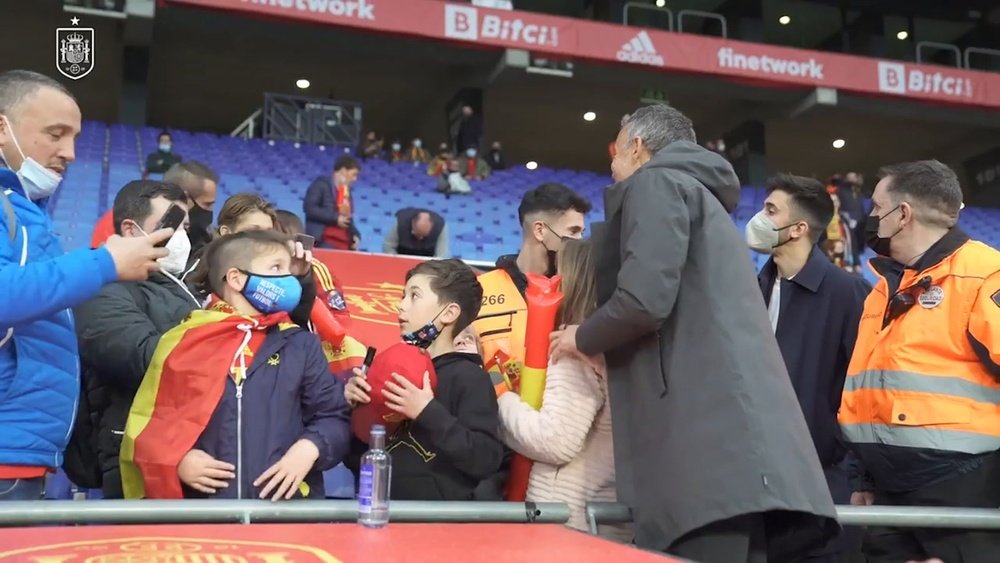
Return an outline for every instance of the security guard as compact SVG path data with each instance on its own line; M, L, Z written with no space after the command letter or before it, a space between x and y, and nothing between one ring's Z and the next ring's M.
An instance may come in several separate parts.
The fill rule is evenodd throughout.
M1000 507L1000 261L1000 251L970 239L956 224L963 194L954 171L934 160L900 164L883 169L873 195L873 207L865 225L867 243L879 256L870 263L880 279L865 303L839 414L843 434L865 467L868 486L851 496L854 504L981 507ZM931 557L967 563L997 561L1000 556L1000 533L969 530L871 528L864 547L869 563L921 560Z
M555 274L556 254L565 238L582 238L585 229L584 216L591 208L590 202L565 185L549 183L528 191L523 197L518 209L523 235L522 245L518 254L501 256L496 263L495 269L478 277L483 289L483 301L480 313L473 325L480 338L485 368L498 389L506 388L506 381L517 379L524 364L527 324L526 273L550 276ZM481 483L475 492L475 500L499 500L507 473L509 456L507 456L499 474Z
M485 365L497 384L501 384L500 374L504 374L509 378L517 378L523 365L527 316L527 305L524 297L527 285L525 272L548 276L555 275L556 254L565 238L582 238L585 229L584 216L591 208L590 202L562 184L549 183L527 192L523 197L518 212L524 236L519 254L502 256L497 260L496 269L478 277L484 290L482 307L479 316L473 325L481 338Z

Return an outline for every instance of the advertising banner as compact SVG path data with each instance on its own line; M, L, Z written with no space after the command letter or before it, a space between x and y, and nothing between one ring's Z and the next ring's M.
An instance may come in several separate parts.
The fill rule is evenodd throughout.
M773 86L825 87L858 93L890 96L955 105L1000 108L1000 74L815 51L640 28L512 10L492 9L466 4L453 4L436 0L167 0L167 4L182 4L308 22L367 29L371 31L477 44L489 47L523 49L539 54L725 77L756 80Z

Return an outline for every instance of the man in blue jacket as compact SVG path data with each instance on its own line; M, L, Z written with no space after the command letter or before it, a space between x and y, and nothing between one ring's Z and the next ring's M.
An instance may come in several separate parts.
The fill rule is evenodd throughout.
M80 250L64 255L45 212L47 201L61 182L67 166L74 160L75 139L81 128L81 113L73 96L57 82L39 73L17 70L0 73L0 286L0 483L0 501L35 499L42 497L46 472L62 465L62 455L72 430L80 389L79 361L71 308L94 296L104 284L118 280L142 280L158 268L157 260L168 252L153 246L170 238L172 230L160 230L145 238L111 237L102 249Z
M853 352L864 302L871 288L865 280L834 265L816 245L834 215L833 200L822 183L811 178L782 174L767 180L768 195L761 210L746 225L746 238L751 249L771 256L759 274L758 279L775 335L824 472L834 503L849 504L851 494L845 448L837 419L848 366ZM810 563L838 562L845 559L852 540L842 535L808 555Z

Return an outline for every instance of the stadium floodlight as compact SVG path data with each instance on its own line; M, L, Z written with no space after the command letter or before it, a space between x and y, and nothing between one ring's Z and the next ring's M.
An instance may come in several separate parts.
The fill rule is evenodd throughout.
M904 30L903 31L899 31L896 35L897 39L901 40L906 40L908 37L908 32Z
M300 89L306 89L310 87L310 81L306 79L298 79L295 84Z
M525 167L529 170L533 170L537 169L538 165L538 163L534 161L530 161L525 164Z
M592 111L587 111L589 112L584 113L583 118L585 121L590 122L594 121L596 118L596 113Z
M833 148L837 149L841 149L846 145L846 141L843 139L838 139L840 138L833 140L832 144Z
M791 20L790 16L784 15L783 15L778 20L781 25L788 25L791 21Z

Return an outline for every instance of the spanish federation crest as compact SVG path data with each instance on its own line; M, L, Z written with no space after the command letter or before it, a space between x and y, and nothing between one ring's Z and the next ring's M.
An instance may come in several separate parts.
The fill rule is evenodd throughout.
M56 28L56 67L61 74L73 80L77 80L87 75L94 69L94 28Z

